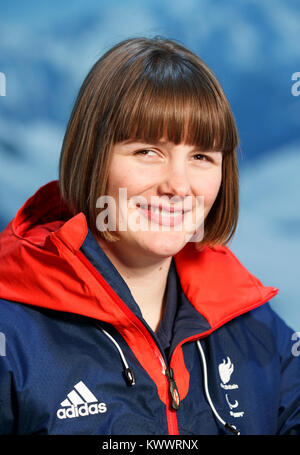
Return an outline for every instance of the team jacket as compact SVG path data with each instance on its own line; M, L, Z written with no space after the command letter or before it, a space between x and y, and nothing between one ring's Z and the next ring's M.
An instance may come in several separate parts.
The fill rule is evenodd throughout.
M207 247L199 253L190 242L173 258L168 278L166 310L158 330L154 333L144 319L126 284L104 253L89 230L83 212L72 217L61 200L57 180L41 187L23 206L0 235L0 434L149 434L153 435L250 434L300 434L300 360L292 351L292 332L270 307L268 301L278 293L276 288L264 285L243 266L227 246Z

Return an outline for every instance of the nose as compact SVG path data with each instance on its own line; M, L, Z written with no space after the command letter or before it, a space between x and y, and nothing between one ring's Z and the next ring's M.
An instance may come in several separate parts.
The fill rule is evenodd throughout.
M181 199L191 194L191 186L189 177L188 172L184 163L178 161L178 162L169 165L167 170L162 179L159 185L158 192L159 190L160 195L166 195L169 197L173 197L175 196Z

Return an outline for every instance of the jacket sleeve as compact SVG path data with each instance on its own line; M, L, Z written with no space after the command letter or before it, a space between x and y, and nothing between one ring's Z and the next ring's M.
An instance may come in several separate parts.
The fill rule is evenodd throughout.
M276 337L278 345L277 349L280 355L281 369L281 380L280 399L278 413L278 428L277 433L287 435L300 435L300 332L295 332L274 312Z

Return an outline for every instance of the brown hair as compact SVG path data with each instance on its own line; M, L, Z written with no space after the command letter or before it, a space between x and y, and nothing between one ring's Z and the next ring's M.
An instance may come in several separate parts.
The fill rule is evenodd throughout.
M85 214L89 227L96 237L100 236L107 240L116 240L117 236L108 231L101 232L96 229L96 202L99 196L106 194L108 174L112 148L118 142L136 138L150 142L156 141L164 137L176 144L183 142L200 147L204 150L223 151L222 180L218 195L205 221L204 237L198 246L228 243L236 228L238 216L238 173L236 151L238 144L238 133L232 112L226 97L215 76L199 57L175 41L158 37L150 38L139 37L125 40L117 44L104 54L93 66L82 84L68 123L63 142L59 166L59 178L61 195L74 214L81 212Z

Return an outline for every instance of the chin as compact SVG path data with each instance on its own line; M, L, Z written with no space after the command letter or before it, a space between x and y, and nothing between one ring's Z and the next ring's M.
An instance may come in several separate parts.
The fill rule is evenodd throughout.
M145 244L148 251L157 256L164 257L168 257L173 256L179 252L186 244L185 236L181 235L178 235L178 233L173 233L175 234L171 236L169 232L164 235L160 234L161 235L157 235L152 238L148 238Z

